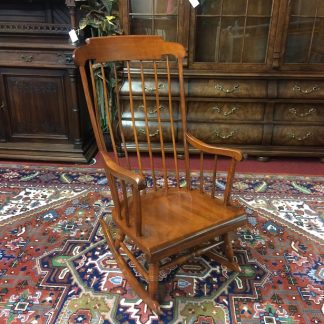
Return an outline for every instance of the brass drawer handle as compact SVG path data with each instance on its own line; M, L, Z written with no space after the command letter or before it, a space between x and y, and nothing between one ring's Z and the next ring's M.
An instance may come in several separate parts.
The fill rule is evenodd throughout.
M28 63L32 62L34 58L33 57L32 55L22 55L21 58L23 61Z
M153 115L153 114L157 114L158 110L160 111L168 109L164 106L162 105L161 104L157 110L156 106L150 107L149 108L147 111L148 111L148 114ZM144 105L139 105L138 108L138 110L140 110L144 111Z
M294 133L291 133L287 135L292 139L299 141L304 141L309 138L312 134L311 132L307 132L306 134L302 136L298 136Z
M316 112L318 110L315 108L309 108L309 110L307 112L301 113L298 114L297 109L295 108L290 108L289 111L291 114L296 116L299 117L303 118L308 116L311 115L311 114Z
M159 83L157 88L153 87L149 87L145 86L145 91L151 93L157 91L155 90L159 90L165 88L165 85L161 83Z
M225 90L224 85L220 84L216 84L215 86L215 90L216 89L225 93L232 93L237 91L238 93L239 91L240 86L239 84L235 84L232 89L226 89Z
M233 106L230 110L226 111L223 112L223 116L225 116L226 117L231 115L235 113L235 111L237 111L240 109L237 107ZM221 110L225 107L223 106L215 106L211 108L213 109L211 110L215 110L219 113L221 113Z
M153 133L149 133L149 137L155 137L155 136L159 135L159 130L157 130ZM142 134L146 135L146 131L143 129L138 129L138 132Z
M0 109L3 110L5 109L5 104L3 100L2 99Z
M219 138L223 139L227 139L233 137L236 132L236 130L231 131L229 134L221 134L217 131L214 132L214 135Z
M301 86L295 85L293 87L293 91L297 91L303 94L309 94L313 92L321 90L320 89L320 87L316 85L311 88L309 88L304 90Z

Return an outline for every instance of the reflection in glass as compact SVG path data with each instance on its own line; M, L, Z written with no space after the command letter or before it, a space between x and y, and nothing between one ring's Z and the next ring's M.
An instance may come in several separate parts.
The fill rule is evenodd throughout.
M297 0L292 2L291 13L288 29L287 42L284 60L285 63L324 63L324 5L322 1L310 0Z
M244 33L244 19L241 17L234 17L232 18L223 18L221 25L220 33L219 38L219 62L228 63L228 62L237 63L241 62L241 52L243 47Z
M261 0L263 1L257 0L249 0L248 11L248 16L255 15L266 15L267 17L272 10L272 0Z
M155 35L159 35L160 36L164 39L168 41L175 41L177 37L177 17L163 17L159 19L155 19L154 32Z
M172 15L177 14L178 5L178 1L176 0L166 0L162 1L158 0L155 0L154 3L154 12L155 14L159 14Z
M204 0L206 1L202 1L201 6L200 4L197 8L197 13L198 15L205 14L210 14L219 15L221 11L221 0Z
M247 0L234 0L236 1L230 0L223 0L223 5L222 7L223 15L241 15L245 14L247 2Z
M152 0L130 0L130 12L136 14L151 14L153 10L153 4Z
M162 36L162 38L168 41L177 41L178 27L178 4L179 0L130 0L130 34L153 34Z
M307 63L308 50L310 43L313 25L313 18L305 18L295 17L289 22L287 42L286 48L285 59L285 63Z
M264 63L265 61L267 49L268 34L269 30L270 18L248 17L246 23L246 32L244 40L245 40L244 46L243 57L242 61L245 63Z
M295 0L291 2L291 15L306 16L315 16L316 9L318 0L306 0L308 1L302 0Z
M196 36L196 61L203 62L213 62L218 61L218 48L220 31L219 22L219 18L209 17L197 17ZM205 35L209 35L207 40L207 36Z
M131 17L130 21L131 27L131 34L144 35L149 35L153 33L152 30L152 25L153 27L152 21L152 17L148 16L137 16L135 17Z
M321 18L316 20L315 31L315 33L313 41L311 55L310 59L310 63L324 63L324 18Z
M217 1L208 1L206 0L201 2L201 6L196 12L196 16L195 61L200 62L233 63L265 63L268 43L269 31L271 19L273 0L239 0L233 1L229 0Z

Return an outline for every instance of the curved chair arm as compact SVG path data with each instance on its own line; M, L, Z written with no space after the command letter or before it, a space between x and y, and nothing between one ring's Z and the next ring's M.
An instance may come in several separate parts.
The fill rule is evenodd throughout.
M240 150L227 148L218 147L205 143L202 141L198 139L191 134L190 133L186 133L186 138L187 142L193 146L194 148L198 149L203 152L217 155L221 155L233 158L238 161L242 160L243 156L243 154Z
M130 171L130 170L126 169L118 164L112 160L106 152L101 152L100 150L101 155L103 158L105 164L105 168L114 176L134 186L139 190L143 190L147 187L145 177L143 177L143 176Z

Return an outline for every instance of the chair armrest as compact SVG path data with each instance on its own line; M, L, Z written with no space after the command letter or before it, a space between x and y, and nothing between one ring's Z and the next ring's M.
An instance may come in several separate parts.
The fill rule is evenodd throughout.
M111 159L107 153L105 152L100 151L100 153L104 161L105 165L105 166L112 175L134 186L139 190L145 189L147 187L145 178L141 175L135 173L119 165Z
M193 146L194 148L198 149L203 152L217 155L221 155L233 158L238 161L242 160L243 156L243 154L240 150L227 148L219 147L214 146L203 142L195 137L189 133L186 133L186 138L187 142Z

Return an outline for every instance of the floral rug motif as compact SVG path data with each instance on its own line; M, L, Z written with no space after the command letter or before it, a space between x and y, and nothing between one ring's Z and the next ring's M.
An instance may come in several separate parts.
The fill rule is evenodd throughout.
M194 258L178 268L161 273L161 290L163 315L158 319L135 294L118 268L104 240L98 221L99 216L105 217L113 229L110 214L112 203L103 171L98 169L59 168L39 167L27 168L0 164L0 323L319 323L323 322L324 282L323 243L324 178L316 177L268 176L244 174L237 175L233 194L245 204L248 215L248 225L237 231L234 244L236 257L243 270L240 274L234 273L205 257ZM224 180L221 176L217 183L219 189L223 188Z
M246 199L242 199L240 200L252 209L259 212L260 214L264 214L269 218L274 218L281 222L287 223L289 227L298 233L307 237L312 237L312 239L324 245L324 200L319 200L315 201L304 199L270 199L259 197L258 198Z

